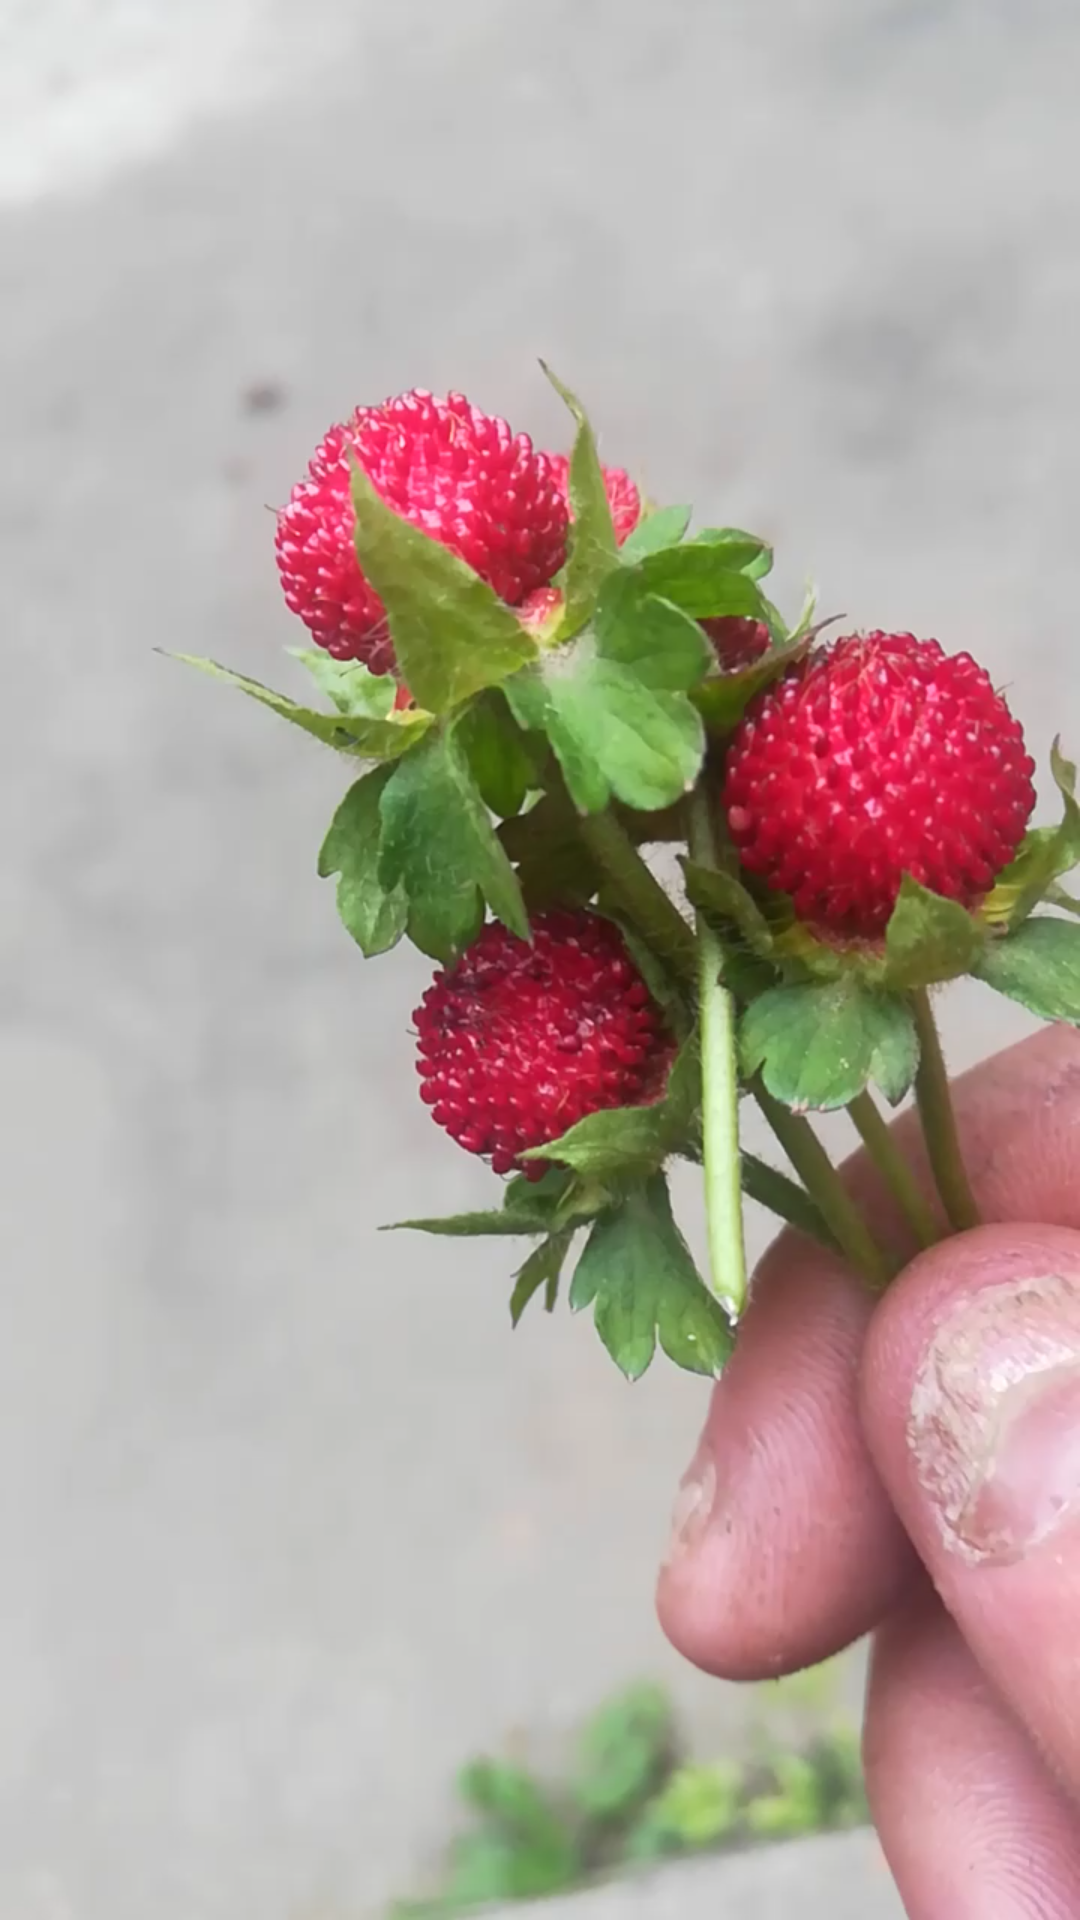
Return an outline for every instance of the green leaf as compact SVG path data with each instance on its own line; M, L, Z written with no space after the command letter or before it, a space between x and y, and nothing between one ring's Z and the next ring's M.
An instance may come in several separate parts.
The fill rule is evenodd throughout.
M613 796L639 811L655 811L674 803L693 785L704 754L704 728L686 695L652 690L630 668L603 658L588 635L571 647L548 656L542 685L544 724L575 804L584 814L600 811ZM520 720L524 709L514 706Z
M688 1249L672 1217L666 1181L660 1173L597 1219L575 1272L569 1299L574 1311L593 1305L597 1331L615 1362L630 1380L641 1376L652 1361L657 1341L674 1362L692 1372L717 1376L730 1354L734 1340L726 1316L699 1276Z
M1076 766L1062 755L1058 740L1051 749L1051 771L1063 801L1063 817L1058 827L1030 828L1016 857L998 877L994 887L979 908L979 917L991 925L1018 926L1044 899L1048 899L1055 881L1080 863L1080 806L1075 799Z
M704 528L695 535L692 544L710 544L724 551L729 566L755 581L766 576L771 570L773 562L773 549L758 537L737 528Z
M323 879L338 874L337 907L344 926L368 958L392 949L402 937L408 919L408 900L400 883L388 890L379 879L380 809L382 795L394 769L383 766L362 777L351 787L335 813L319 855L318 872Z
M362 714L329 713L302 707L287 697L248 677L232 671L209 659L185 654L174 654L174 658L234 687L323 743L339 751L375 760L389 760L405 754L421 740L432 724L432 714L415 710L407 710L389 719L371 718Z
M512 1326L517 1326L528 1303L542 1286L545 1291L545 1310L550 1314L556 1305L560 1278L564 1262L572 1240L574 1228L567 1228L552 1234L531 1253L516 1275L510 1306Z
M699 683L714 664L713 651L700 625L671 601L644 590L638 571L616 573L603 585L593 626L599 657L631 668L642 685L658 691L685 692Z
M1080 1025L1080 925L1050 917L1030 918L1006 937L993 940L986 946L974 970L987 984L1016 1001L1044 1020Z
M603 1705L586 1725L581 1733L572 1790L577 1805L590 1820L630 1819L655 1790L669 1764L675 1738L674 1716L670 1700L661 1687L640 1682Z
M588 1115L558 1139L525 1153L524 1159L552 1161L601 1180L653 1171L683 1144L700 1100L700 1061L696 1039L691 1039L680 1051L672 1067L663 1098L646 1105L605 1110Z
M742 1068L748 1080L760 1071L767 1091L795 1112L842 1108L873 1080L894 1104L904 1097L913 1080L918 1061L918 1043L910 1007L897 996L860 987L851 979L836 982L772 987L759 996L744 1013L739 1031Z
M381 797L382 835L379 878L388 891L402 884L409 900L409 935L422 950L445 962L453 961L478 934L485 899L494 914L513 932L526 939L530 933L520 886L474 783L454 725L432 734L396 768Z
M437 715L450 710L484 688L496 685L536 656L536 646L517 618L473 569L447 548L407 522L385 503L362 468L354 465L351 483L356 518L355 545L362 571L385 603L401 675L420 706Z
M970 913L958 903L939 896L905 875L886 931L885 946L886 953L885 986L895 990L910 990L955 978L974 970L987 935Z
M675 1770L645 1814L640 1831L631 1837L630 1851L636 1858L661 1852L689 1852L712 1848L729 1839L740 1824L744 1786L744 1770L735 1760L711 1764L689 1763Z
M391 1223L383 1227L381 1231L398 1231L411 1230L442 1237L536 1237L547 1233L550 1218L547 1212L532 1214L524 1209L513 1211L502 1210L476 1211L441 1217L413 1218Z
M569 464L568 485L572 520L564 586L564 608L559 634L568 639L578 632L591 615L602 581L619 564L616 536L595 439L582 405L542 361L543 371L572 414L578 428Z
M648 555L678 544L682 540L690 521L692 511L691 507L678 505L655 509L644 513L620 548L620 558L626 565L632 565Z
M485 1825L480 1834L467 1836L455 1846L448 1894L458 1903L523 1899L556 1891L579 1880L583 1867L574 1836L539 1784L525 1770L502 1762L481 1759L463 1770L458 1780L459 1795L480 1815Z
M519 813L529 792L540 787L540 774L523 736L514 723L501 693L491 692L472 702L462 715L459 724L459 735L472 776L485 805L500 818L511 818Z
M574 807L560 790L549 793L525 814L502 823L498 836L517 869L528 911L532 914L552 905L585 904L596 894L599 878L580 836Z
M359 661L338 661L321 648L293 648L288 650L311 676L320 690L340 713L384 720L392 713L397 692L397 683L392 675L375 675Z
M766 617L765 604L755 583L731 564L733 558L746 559L747 551L707 542L693 542L646 557L635 570L645 591L675 604L696 619L732 614L762 620ZM760 543L755 543L753 551L760 551Z

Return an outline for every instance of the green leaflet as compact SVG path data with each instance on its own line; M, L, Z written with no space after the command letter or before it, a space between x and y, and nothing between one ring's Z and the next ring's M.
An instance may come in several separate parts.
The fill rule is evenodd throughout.
M550 1161L571 1168L575 1173L602 1181L653 1172L669 1155L681 1149L690 1131L700 1098L700 1061L696 1039L691 1039L681 1050L672 1067L664 1098L649 1105L603 1110L589 1115L558 1139L526 1154L524 1158Z
M623 564L632 566L648 555L678 544L682 540L690 521L692 509L687 506L677 505L645 511L635 527L624 541L618 553Z
M943 982L974 970L986 939L985 931L963 906L929 891L905 874L896 905L886 931L886 960L884 985L895 990L908 990Z
M388 890L379 879L380 801L394 769L386 765L363 776L349 790L335 814L319 855L318 872L323 879L338 874L337 907L343 924L368 958L389 950L403 937L408 917L408 899L400 882Z
M899 996L865 988L848 978L839 982L770 987L751 1003L741 1019L740 1046L743 1070L748 1079L760 1071L767 1091L794 1111L843 1108L873 1080L893 1105L903 1098L913 1080L920 1054L911 1010Z
M545 1310L550 1314L556 1305L562 1268L574 1234L574 1228L570 1227L551 1234L540 1246L534 1249L517 1273L510 1303L511 1322L514 1327L518 1325L526 1307L537 1292L543 1287Z
M313 737L336 750L369 759L389 760L404 755L422 739L432 724L431 713L412 710L387 719L375 718L363 713L325 712L302 707L288 697L206 658L177 653L172 657L236 688Z
M528 938L528 922L519 883L471 775L456 727L452 724L433 733L395 769L381 796L382 834L378 878L387 892L402 886L409 902L408 934L422 950L447 963L455 959L476 936L483 919L483 903L517 935Z
M713 1376L719 1374L733 1347L731 1328L718 1303L706 1289L672 1216L666 1181L660 1173L597 1219L576 1269L570 1291L570 1304L576 1311L592 1305L598 1334L620 1370L633 1381L649 1367L657 1345L678 1365L692 1372Z
M385 720L393 711L398 685L392 675L375 675L359 661L338 661L321 648L290 648L289 652L308 672L322 694L329 699L339 713Z
M616 537L594 435L582 405L542 361L543 371L575 419L577 431L569 465L568 482L572 521L564 582L564 606L559 634L566 639L575 635L590 617L604 578L619 565Z
M356 552L364 573L385 603L401 676L416 700L432 714L446 713L486 687L497 685L536 656L536 646L515 615L463 560L410 524L385 504L365 473L355 465L352 476Z
M975 970L986 983L1021 1004L1042 1019L1080 1025L1080 924L1042 916L1025 920L1015 931L986 945Z

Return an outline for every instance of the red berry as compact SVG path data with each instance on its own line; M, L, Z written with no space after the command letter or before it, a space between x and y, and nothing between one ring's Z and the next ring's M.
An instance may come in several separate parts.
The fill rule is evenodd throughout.
M705 618L700 623L712 644L717 661L722 671L735 672L750 666L770 650L771 642L770 632L765 624L750 617L730 615Z
M938 894L975 906L1016 852L1034 803L1033 769L1019 725L981 667L967 654L948 656L935 641L877 632L841 639L830 649L811 654L752 701L728 748L723 796L730 830L744 866L772 888L791 894L799 918L824 932L852 938L879 937L888 922L904 873Z
M587 1115L599 1110L650 1103L662 1095L675 1046L616 926L586 910L557 910L535 917L531 945L492 921L453 969L439 970L415 1014L422 1098L438 1121L467 1151L490 1158L495 1171L504 1175L520 1165L521 1152L554 1140ZM523 1170L538 1179L543 1163L527 1162Z
M641 501L639 491L626 470L604 466L602 472L618 544L622 545L638 523L641 515ZM548 455L553 471L564 496L568 501L569 471L569 460L564 454Z
M548 586L536 589L518 606L518 616L522 624L532 635L541 636L554 628L560 618L565 598L558 588Z
M513 435L505 421L482 413L458 393L439 398L417 389L376 407L358 408L347 424L330 428L279 516L275 548L287 605L304 621L316 643L338 659L358 659L380 674L394 669L394 654L383 604L360 570L353 545L354 515L350 492L350 453L359 462L388 506L462 557L511 606L551 579L565 559L568 517L563 489L547 455L534 450L527 435Z

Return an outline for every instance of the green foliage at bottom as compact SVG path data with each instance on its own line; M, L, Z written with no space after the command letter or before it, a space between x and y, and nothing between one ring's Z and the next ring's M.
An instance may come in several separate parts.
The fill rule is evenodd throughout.
M673 1710L662 1690L637 1684L603 1705L582 1730L566 1778L546 1783L517 1763L486 1759L466 1767L459 1779L459 1795L472 1814L473 1826L450 1846L441 1888L428 1899L397 1903L392 1920L434 1920L480 1907L561 1892L668 1858L784 1840L867 1823L857 1731L830 1711L833 1671L831 1664L768 1689L773 1702L819 1724L802 1739L783 1745L765 1733L752 1758L699 1762L681 1753Z

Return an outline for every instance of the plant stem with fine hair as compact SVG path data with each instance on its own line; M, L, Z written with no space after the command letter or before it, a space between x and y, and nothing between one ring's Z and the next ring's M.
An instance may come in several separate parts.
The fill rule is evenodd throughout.
M980 1218L966 1171L953 1108L947 1070L927 989L913 991L910 1001L920 1044L920 1060L916 1078L916 1097L932 1171L951 1226L956 1231L965 1231L980 1225Z
M735 1004L723 981L723 948L703 914L697 915L698 996L702 1083L702 1133L707 1235L714 1290L737 1319L745 1306L747 1282L742 1207L742 1168L740 1159L738 1105L739 1095ZM689 801L689 850L697 864L712 868L716 866L716 852L707 793L700 785Z

